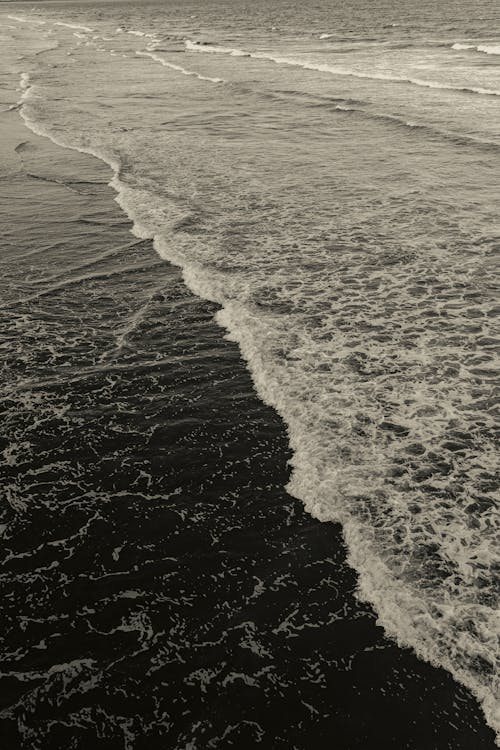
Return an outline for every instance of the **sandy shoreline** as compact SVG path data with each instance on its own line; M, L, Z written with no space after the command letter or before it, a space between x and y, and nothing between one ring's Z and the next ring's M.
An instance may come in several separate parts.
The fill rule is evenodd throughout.
M129 233L131 225L113 200L109 168L91 157L58 147L26 129L16 111L0 114L0 156L3 204L0 216L5 238L2 320L9 360L8 399L1 415L8 427L2 470L11 492L0 520L4 545L0 650L2 655L0 730L6 750L37 745L43 750L66 746L76 737L77 747L134 748L224 746L290 748L396 748L485 750L495 745L475 700L444 671L429 666L385 639L372 611L354 598L355 575L347 566L339 527L314 521L283 489L289 475L287 437L279 416L258 400L236 345L227 341L212 319L217 307L188 293L177 269L159 260L149 241L140 242Z

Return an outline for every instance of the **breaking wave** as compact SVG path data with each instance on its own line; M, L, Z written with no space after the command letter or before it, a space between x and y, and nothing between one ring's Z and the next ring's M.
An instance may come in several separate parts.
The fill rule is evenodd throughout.
M271 61L279 65L286 65L300 67L306 70L312 70L342 76L373 80L378 80L396 83L404 83L421 87L442 90L449 90L488 96L500 96L500 90L471 86L463 86L443 83L387 73L378 73L357 71L339 66L305 61L293 58L270 54L262 52L250 52L236 48L229 48L197 42L190 40L186 40L185 45L188 50L211 54L225 54L237 57L251 57L251 58Z
M197 72L188 70L179 65L170 62L166 60L159 55L152 52L142 51L136 51L136 55L142 57L147 57L159 63L163 66L179 72L184 75L197 77L199 80L208 81L214 83L224 83L224 79L205 76Z
M466 43L455 43L452 45L452 49L460 51L465 51L465 50L478 52L491 55L500 55L500 45L478 45Z
M73 24L64 22L55 22L55 25L58 26L65 27L73 30L77 30L86 32L91 33L93 32L93 29L89 28L89 27L77 24Z

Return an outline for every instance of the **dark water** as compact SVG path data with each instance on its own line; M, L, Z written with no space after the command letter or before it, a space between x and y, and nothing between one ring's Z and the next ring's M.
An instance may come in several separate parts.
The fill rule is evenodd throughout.
M13 601L14 624L6 637L6 729L9 747L126 746L218 747L226 745L329 746L335 737L348 747L486 747L493 737L466 689L396 646L411 647L474 691L491 726L496 726L497 412L498 291L494 271L498 247L498 125L500 85L496 3L434 5L302 7L277 4L140 5L120 4L5 6L0 29L2 37L2 328L4 339L4 481L5 602ZM113 204L109 168L78 150L108 162L123 213ZM193 297L166 258L180 266ZM16 106L32 131L21 131Z

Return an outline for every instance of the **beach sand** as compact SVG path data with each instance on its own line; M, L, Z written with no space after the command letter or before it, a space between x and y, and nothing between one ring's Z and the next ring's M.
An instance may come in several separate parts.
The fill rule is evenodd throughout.
M179 270L158 258L150 244L131 235L131 224L115 203L108 167L97 160L57 146L26 129L16 111L0 114L2 348L6 362L3 378L1 468L6 500L2 508L0 651L0 734L4 750L23 748L255 748L390 748L487 750L495 744L476 701L442 669L436 669L385 638L372 610L355 598L356 577L346 563L340 526L314 521L284 489L289 476L287 435L278 415L258 399L237 347L212 320L217 306L193 296L184 286Z

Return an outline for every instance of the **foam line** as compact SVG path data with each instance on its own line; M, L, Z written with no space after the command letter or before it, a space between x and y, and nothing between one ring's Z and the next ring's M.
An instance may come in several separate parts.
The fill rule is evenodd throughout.
M258 52L250 52L235 48L228 48L185 40L185 45L187 49L201 53L226 54L236 57L250 57L255 59L268 60L280 65L287 65L322 72L329 73L333 75L351 77L372 80L378 80L395 83L404 83L427 88L442 90L451 90L460 92L491 96L500 96L500 90L476 87L459 86L403 76L381 73L365 73L338 66L310 62Z
M55 24L53 25L64 27L71 29L79 30L91 33L94 31L90 28L82 25L77 24L73 24L62 22L55 22Z
M14 20L18 22L25 23L33 23L39 25L44 25L46 22L42 20L22 17L12 15L8 15L7 18L11 19L9 20Z
M188 70L179 65L171 63L155 53L149 52L136 51L136 55L142 57L148 57L164 66L188 76L193 76L201 80L208 81L214 83L225 83L223 79L205 76L194 71Z

